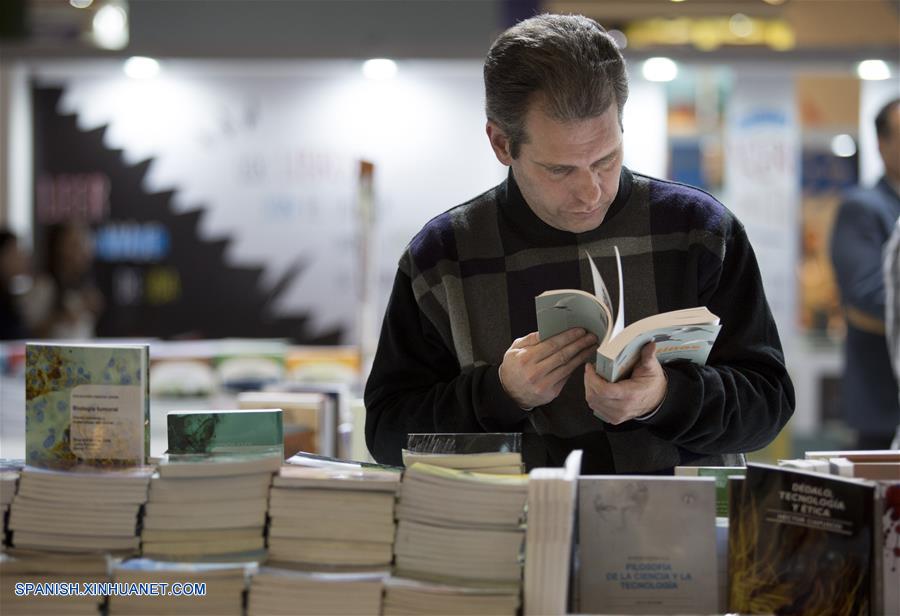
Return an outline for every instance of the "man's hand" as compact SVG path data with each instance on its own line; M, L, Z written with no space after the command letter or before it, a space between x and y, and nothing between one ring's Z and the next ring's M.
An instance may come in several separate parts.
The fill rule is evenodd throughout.
M580 328L574 328L561 333L544 341L540 341L538 332L534 332L516 340L506 352L499 370L500 381L503 387L513 400L523 409L529 409L550 402L558 396L568 378L577 367L594 356L596 351L597 337Z
M655 343L648 343L643 347L640 360L634 368L630 378L613 383L609 382L597 375L592 364L586 364L584 378L586 401L595 414L608 423L616 425L654 411L663 401L667 388L667 377L655 355L656 347Z

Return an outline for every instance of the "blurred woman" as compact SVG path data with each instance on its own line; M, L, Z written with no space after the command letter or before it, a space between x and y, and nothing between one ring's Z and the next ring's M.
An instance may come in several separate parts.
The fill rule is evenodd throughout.
M21 247L17 237L7 229L0 229L0 340L25 339L28 335L20 304L23 289L22 281L27 281L29 272L28 257Z
M93 247L88 229L83 225L75 223L65 223L51 226L47 232L46 272L39 276L27 298L26 309L28 323L36 337L66 339L87 339L94 337L96 321L103 309L104 303L102 295L92 281Z

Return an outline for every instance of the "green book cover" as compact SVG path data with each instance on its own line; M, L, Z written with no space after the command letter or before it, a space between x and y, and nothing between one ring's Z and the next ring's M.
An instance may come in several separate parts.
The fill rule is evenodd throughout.
M26 461L29 465L48 468L63 468L82 463L102 466L144 464L149 452L149 388L148 369L149 347L145 345L53 344L28 343L26 347Z
M221 410L175 411L167 413L168 454L217 453L248 453L277 451L283 454L283 413L281 409L255 409L251 410Z
M715 479L716 491L716 517L728 517L729 506L728 481L728 476L745 476L746 467L684 466L680 466L675 468L675 475L680 476L689 476L712 477Z

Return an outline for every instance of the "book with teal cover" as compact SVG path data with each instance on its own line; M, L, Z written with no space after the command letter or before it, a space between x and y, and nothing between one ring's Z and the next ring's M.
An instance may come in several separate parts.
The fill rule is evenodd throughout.
M281 409L255 409L251 410L221 410L175 411L167 413L168 454L237 453L256 453L277 452L283 455L283 413Z
M26 461L29 465L48 468L65 468L79 464L110 466L145 464L149 451L149 345L55 344L28 343L26 347Z

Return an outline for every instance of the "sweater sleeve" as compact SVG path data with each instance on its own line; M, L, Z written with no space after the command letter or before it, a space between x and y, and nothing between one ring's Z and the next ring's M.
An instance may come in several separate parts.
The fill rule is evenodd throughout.
M881 264L881 253L885 239L885 234L876 215L860 201L852 198L842 205L835 222L831 245L832 259L843 304L865 313L878 321L883 321L885 312L885 292Z
M445 343L435 327L421 311L415 299L410 278L402 271L398 270L386 312L378 347L365 389L366 419L366 439L369 450L378 462L399 465L408 434L418 432L522 432L528 417L505 392L500 384L497 365L483 365L461 370L455 354Z
M772 441L792 415L795 402L793 386L787 372L777 330L766 300L757 262L743 228L736 222L736 229L726 242L724 259L701 291L701 299L712 312L720 316L722 328L705 366L686 363L665 365L669 384L667 396L658 412L644 423L655 435L690 451L702 454L738 453L760 449Z

